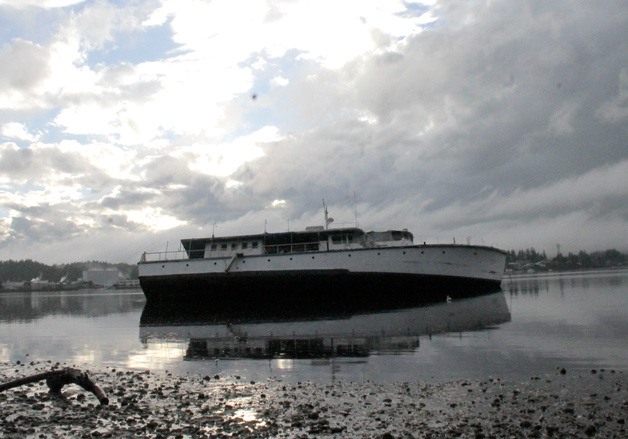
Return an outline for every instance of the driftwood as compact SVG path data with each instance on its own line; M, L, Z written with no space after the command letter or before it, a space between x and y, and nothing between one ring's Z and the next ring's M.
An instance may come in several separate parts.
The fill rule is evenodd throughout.
M14 380L0 385L0 392L26 384L33 383L40 381L45 380L51 394L60 395L62 387L68 384L76 384L88 391L94 394L99 401L101 405L108 405L109 399L101 388L91 380L87 373L73 368L64 368L66 369L55 370L44 372Z

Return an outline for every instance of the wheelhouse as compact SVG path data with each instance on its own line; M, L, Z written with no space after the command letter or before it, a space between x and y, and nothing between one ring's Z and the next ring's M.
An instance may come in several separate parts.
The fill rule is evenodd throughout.
M366 242L366 234L360 228L348 228L334 229L312 228L305 231L270 233L251 235L244 235L228 237L218 237L180 240L189 259L197 259L217 257L228 257L236 254L245 255L256 255L311 252L341 250L364 247Z
M413 234L404 228L403 230L399 230L377 231L378 232L372 231L365 234L370 244L376 246L396 246L413 245Z

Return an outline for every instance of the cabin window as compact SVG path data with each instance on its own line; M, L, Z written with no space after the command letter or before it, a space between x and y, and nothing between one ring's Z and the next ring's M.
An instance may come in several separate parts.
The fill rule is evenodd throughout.
M224 244L221 244L221 250L227 250L228 247L226 243L222 243Z
M247 242L243 242L241 245L242 250L243 249L247 249L248 248L248 244Z
M214 251L217 249L217 244L211 244L211 250Z
M259 244L258 242L253 242L252 244L252 248L255 249L257 249Z
M332 236L332 242L335 244L350 243L348 244L353 243L353 235L336 235Z
M232 243L231 245L231 249L234 250L237 248L237 243Z

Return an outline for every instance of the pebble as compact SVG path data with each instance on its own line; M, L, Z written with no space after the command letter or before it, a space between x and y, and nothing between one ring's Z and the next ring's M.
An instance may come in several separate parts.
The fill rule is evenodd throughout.
M45 437L143 437L150 438L181 437L270 437L285 438L326 437L387 438L431 437L435 438L458 437L483 438L496 437L626 437L625 420L628 397L622 371L571 372L567 375L559 367L552 376L520 382L510 382L497 378L440 383L410 382L385 384L370 382L289 383L276 380L245 382L238 377L202 376L127 370L118 369L88 370L93 380L101 386L110 398L109 406L100 406L93 395L74 385L64 386L62 398L50 396L45 385L24 386L0 392L0 438ZM0 363L0 383L51 369L49 362L34 362L30 364Z

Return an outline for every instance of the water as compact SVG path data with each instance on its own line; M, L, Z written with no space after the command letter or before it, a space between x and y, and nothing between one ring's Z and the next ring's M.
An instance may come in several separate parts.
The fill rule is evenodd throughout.
M206 375L236 376L257 381L271 377L293 382L342 380L388 382L424 380L434 382L463 378L526 378L556 373L557 367L572 370L610 369L628 371L628 271L611 272L569 273L504 279L501 292L470 299L418 308L362 315L322 317L299 321L221 322L218 315L204 320L196 313L193 319L180 315L168 322L162 310L147 308L141 291L124 290L118 291L99 290L35 293L0 293L0 364L48 360L81 366L157 370Z

